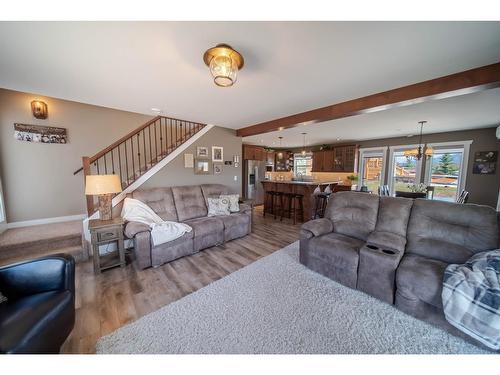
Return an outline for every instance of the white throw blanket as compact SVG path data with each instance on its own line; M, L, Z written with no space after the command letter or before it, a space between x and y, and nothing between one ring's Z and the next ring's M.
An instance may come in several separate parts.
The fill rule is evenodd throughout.
M155 246L172 241L182 236L187 232L189 232L193 229L187 224L170 221L164 221L146 204L138 200L130 198L125 198L121 214L122 218L127 221L139 222L147 225L151 227L151 235L154 247Z

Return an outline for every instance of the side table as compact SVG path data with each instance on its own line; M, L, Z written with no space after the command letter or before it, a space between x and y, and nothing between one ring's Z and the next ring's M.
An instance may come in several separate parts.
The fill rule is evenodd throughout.
M101 220L97 219L93 220L89 220L89 229L91 233L91 241L93 256L94 272L98 275L101 271L118 266L124 267L126 265L125 258L123 227L124 223L123 218L119 217L111 220ZM116 241L118 250L108 254L100 255L99 248L102 245L111 243Z

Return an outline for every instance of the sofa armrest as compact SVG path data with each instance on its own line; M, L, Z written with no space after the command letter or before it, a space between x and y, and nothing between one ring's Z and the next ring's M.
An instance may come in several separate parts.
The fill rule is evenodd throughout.
M75 294L75 262L73 257L68 254L57 254L6 266L0 268L0 284L2 288L2 293L9 299L17 299L21 297L51 291L59 291L68 290Z
M246 204L242 203L244 204L239 204L239 212L243 213L250 212L251 212L252 208L251 205Z
M129 238L134 238L136 234L143 232L150 232L151 230L150 226L147 225L143 223L131 221L125 225L124 232L125 236Z
M305 223L301 226L301 235L308 236L308 233L313 234L308 238L315 236L320 236L329 233L333 231L333 225L332 221L326 218L322 218L318 219L312 220Z

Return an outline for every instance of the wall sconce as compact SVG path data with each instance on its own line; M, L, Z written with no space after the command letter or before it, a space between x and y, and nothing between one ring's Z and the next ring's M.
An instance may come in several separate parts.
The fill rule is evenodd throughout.
M34 117L38 119L46 119L48 116L48 107L46 103L42 101L36 100L35 100L31 102L31 109Z

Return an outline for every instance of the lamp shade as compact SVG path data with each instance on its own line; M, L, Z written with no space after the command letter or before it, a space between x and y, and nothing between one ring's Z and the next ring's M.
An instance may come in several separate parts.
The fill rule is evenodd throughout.
M86 180L85 195L97 195L118 193L122 191L120 179L118 175L86 175Z

